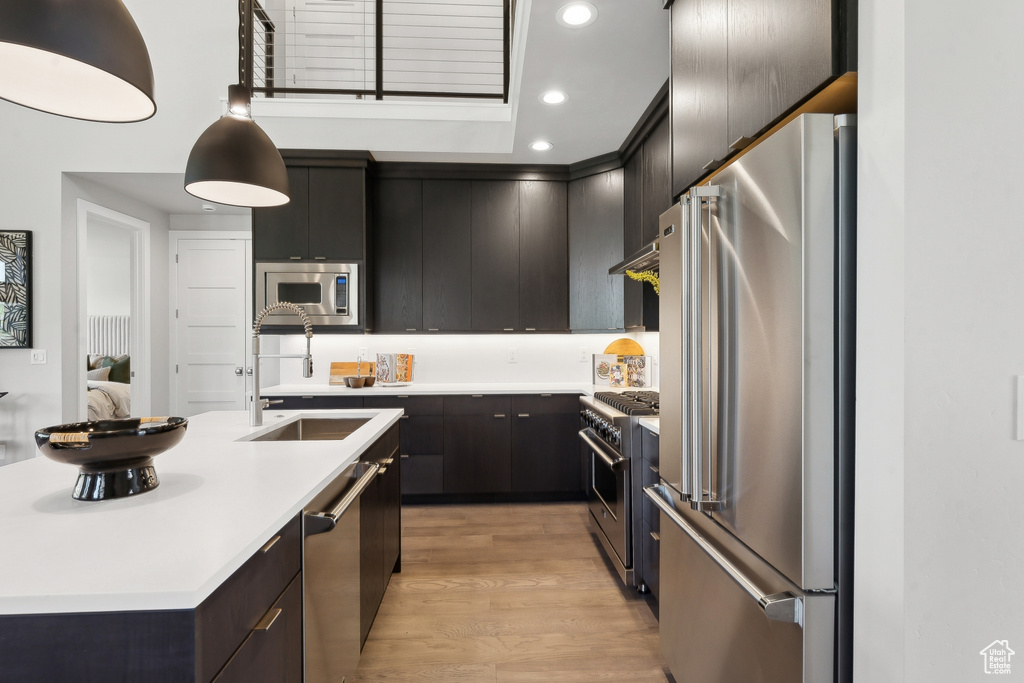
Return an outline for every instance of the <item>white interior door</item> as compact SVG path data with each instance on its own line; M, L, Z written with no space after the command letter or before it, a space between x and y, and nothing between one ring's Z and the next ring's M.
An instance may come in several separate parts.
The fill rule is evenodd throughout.
M244 410L246 403L246 373L249 339L250 281L251 239L178 239L177 244L176 317L176 414L187 416L214 410Z

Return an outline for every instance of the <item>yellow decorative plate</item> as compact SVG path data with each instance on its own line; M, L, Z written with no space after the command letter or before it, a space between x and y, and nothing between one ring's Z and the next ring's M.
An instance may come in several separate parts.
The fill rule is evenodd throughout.
M605 354L616 354L620 356L633 355L645 355L642 346L632 339L624 338L620 338L609 344L604 351Z

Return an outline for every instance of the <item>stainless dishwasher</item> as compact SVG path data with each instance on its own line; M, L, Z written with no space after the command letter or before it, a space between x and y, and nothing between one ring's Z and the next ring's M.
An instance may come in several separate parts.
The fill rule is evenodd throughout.
M342 683L354 674L358 665L360 650L360 494L371 484L379 469L377 464L358 462L350 466L308 504L303 513L303 570L305 679L306 683Z

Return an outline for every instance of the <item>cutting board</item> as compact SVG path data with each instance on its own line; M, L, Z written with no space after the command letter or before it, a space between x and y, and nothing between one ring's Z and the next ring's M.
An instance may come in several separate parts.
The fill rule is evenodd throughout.
M344 377L357 376L357 362L332 362L330 368L329 385L344 385ZM361 376L366 377L375 375L375 363L364 361L361 365Z
M645 355L642 346L635 341L627 338L620 338L610 343L603 352L606 354L615 354L619 356L634 355L641 356Z

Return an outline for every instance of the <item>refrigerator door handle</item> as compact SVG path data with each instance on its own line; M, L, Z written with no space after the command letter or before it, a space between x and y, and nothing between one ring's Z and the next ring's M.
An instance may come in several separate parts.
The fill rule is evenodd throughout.
M690 409L690 486L689 495L691 507L695 510L708 512L722 510L723 504L710 495L704 496L705 445L709 447L708 464L713 460L710 451L710 434L706 434L704 421L705 399L710 399L711 380L709 367L706 375L703 361L704 349L703 311L705 303L702 288L704 263L702 257L702 237L704 230L702 210L706 200L721 197L721 187L716 185L691 187L689 199L690 218L689 266L690 276L689 299L689 357ZM713 238L709 224L708 229L709 251L709 261L714 260L710 248ZM715 407L709 403L707 407L710 413ZM713 479L709 469L708 474L709 485ZM713 284L709 276L709 285ZM707 428L710 433L710 423Z
M644 493L659 509L664 514L685 533L751 597L755 600L768 618L775 620L803 625L803 595L790 591L770 594L763 591L740 569L727 558L695 528L675 510L673 506L664 496L668 495L664 490L663 485L653 485L644 488Z

